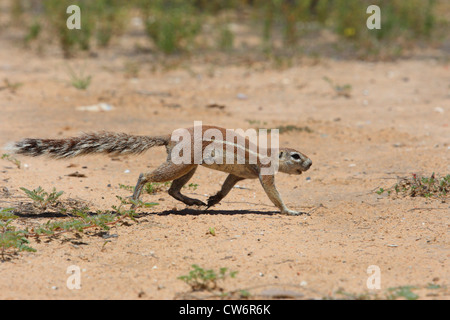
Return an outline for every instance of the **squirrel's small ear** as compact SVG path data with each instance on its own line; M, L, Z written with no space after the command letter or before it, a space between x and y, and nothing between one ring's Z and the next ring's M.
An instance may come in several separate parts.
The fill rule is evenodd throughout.
M279 158L280 160L283 156L283 152L282 150L279 154Z

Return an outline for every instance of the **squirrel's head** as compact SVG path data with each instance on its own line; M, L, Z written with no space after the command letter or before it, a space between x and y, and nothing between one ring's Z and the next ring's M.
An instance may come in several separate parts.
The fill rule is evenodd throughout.
M300 152L293 149L287 148L279 148L279 166L278 171L289 174L300 174L304 171L307 171L311 167L312 163L311 159L305 155Z

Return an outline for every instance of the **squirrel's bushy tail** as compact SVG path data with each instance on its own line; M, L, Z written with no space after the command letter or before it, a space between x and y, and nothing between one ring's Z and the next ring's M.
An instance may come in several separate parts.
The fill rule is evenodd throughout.
M90 154L102 153L119 155L120 154L140 154L152 147L167 145L171 137L161 136L154 137L129 135L124 133L96 132L97 133L85 133L79 136L63 139L39 139L27 138L20 141L9 144L5 149L12 153L30 156L46 156L59 159L66 158L70 158Z

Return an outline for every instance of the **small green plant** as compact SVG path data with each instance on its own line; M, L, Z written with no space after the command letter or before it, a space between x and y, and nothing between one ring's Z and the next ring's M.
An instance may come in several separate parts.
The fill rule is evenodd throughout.
M238 293L238 297L241 299L247 299L251 297L249 296L253 295L247 290L243 289L244 290L239 290Z
M267 122L265 121L261 122L260 120L246 119L246 123L247 122L251 125L255 125L259 126L262 125L266 126L267 124Z
M143 191L146 193L151 194L155 194L166 189L170 186L171 182L169 181L167 182L161 182L163 183L155 182L150 182L145 185ZM119 188L122 189L133 192L135 188L135 187L129 185L119 184Z
M130 185L120 184L119 182L119 188L122 189L129 191L133 191L132 192L134 191L134 187Z
M147 183L144 187L144 192L150 194L150 195L155 194L159 192L168 190L171 184L171 180L166 182L151 182ZM131 186L132 185L119 184L119 188L122 189L133 192L135 187ZM192 183L189 184L182 187L184 188L188 188L189 189L196 190L198 186L198 184Z
M113 212L107 212L97 211L95 215L91 215L88 207L73 210L72 214L79 219L73 219L73 224L71 227L77 231L81 231L86 228L98 227L104 230L108 230L110 229L109 225L117 223L120 218L120 221L122 217L128 215L131 217L136 213L132 212L125 212L121 211Z
M388 192L386 193L389 195L391 194L391 190L386 190L383 188L381 188L375 192L379 195L380 195L384 193L384 192Z
M215 228L213 227L209 227L208 231L207 233L213 236L217 235L216 234Z
M414 286L400 286L398 287L390 288L387 290L391 293L386 297L389 299L394 300L400 298L404 298L408 300L415 300L419 298L419 296L411 290L416 289L418 288Z
M218 288L218 281L223 280L229 277L234 279L238 271L228 271L228 268L220 268L218 272L211 269L206 270L193 263L192 269L188 274L177 278L183 281L190 286L192 291L200 291L204 290L208 291L212 291Z
M350 84L346 84L342 85L336 84L329 78L325 76L323 78L326 82L330 84L330 85L338 96L343 96L347 98L349 98L351 97L351 93L352 87Z
M26 239L27 231L25 230L19 230L11 224L18 217L13 214L14 208L0 208L0 256L2 260L6 260L7 256L11 254L10 250L16 250L12 253L16 253L20 251L24 251L35 252L36 250L28 245L29 241Z
M273 129L277 129L279 134L287 133L292 131L299 132L305 132L310 133L314 131L309 127L307 126L287 125L281 125L277 127L273 128L265 128L267 126L267 122L262 122L259 120L246 120L249 124L253 126L257 126L256 130L262 129L266 129L269 134Z
M430 177L424 176L419 176L414 173L410 178L402 178L392 187L387 189L381 188L375 192L380 195L385 192L389 195L393 194L397 196L423 197L428 198L437 198L443 200L449 196L450 192L450 174L442 177L436 177L434 172Z
M167 189L171 184L170 180L166 182L159 183L157 182L147 183L144 188L144 191L149 194L154 194L163 190Z
M39 34L41 33L42 27L41 23L39 21L35 20L29 27L28 32L25 37L24 40L25 44L27 44L32 41L38 38Z
M23 187L20 188L29 198L33 200L35 206L39 208L40 210L45 211L49 207L53 207L57 206L58 202L58 198L63 194L63 191L57 191L54 187L51 193L47 192L40 186L33 190L29 190Z
M442 287L443 286L434 283L430 283L425 287L428 289L441 289Z
M362 293L353 293L344 291L342 288L335 292L336 295L341 295L346 298L343 299L352 300L370 300L379 299L379 297L370 293L366 292ZM324 297L325 301L326 300L330 299L330 297ZM336 299L334 298L333 298L331 299Z
M234 39L234 35L232 31L226 26L220 28L217 44L218 48L221 50L226 51L230 51L233 49Z
M186 187L189 189L196 190L198 186L198 184L192 183L191 183Z
M314 131L309 127L307 126L299 127L301 126L291 125L283 125L285 126L280 126L276 128L279 132L281 134L293 131L300 132L305 132L310 133ZM270 128L269 131L270 133Z
M1 158L2 159L12 162L13 164L17 166L18 169L22 168L21 167L21 162L17 159L8 154L3 154Z
M148 203L141 200L136 200L129 198L125 198L118 196L115 197L120 200L120 205L118 206L113 205L112 208L119 214L123 216L127 215L128 216L132 218L137 215L135 211L138 208L150 208L150 207L158 205L158 203L152 202ZM132 209L125 209L122 207L132 205Z
M70 77L70 81L71 85L77 89L82 90L86 90L89 86L91 84L92 76L90 75L84 75L84 71L82 70L78 73L77 73L69 66L68 65L68 69Z
M80 90L83 90L87 89L91 82L91 77L90 75L82 78L78 77L72 79L71 84L76 88Z

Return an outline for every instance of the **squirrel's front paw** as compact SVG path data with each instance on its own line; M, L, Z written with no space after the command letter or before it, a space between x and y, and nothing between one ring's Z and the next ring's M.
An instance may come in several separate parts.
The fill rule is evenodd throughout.
M207 206L203 201L196 199L191 199L193 200L189 202L189 205L194 206Z
M216 194L217 195L211 196L209 197L207 202L207 206L210 207L214 206L215 205L220 202L220 201L222 198Z

